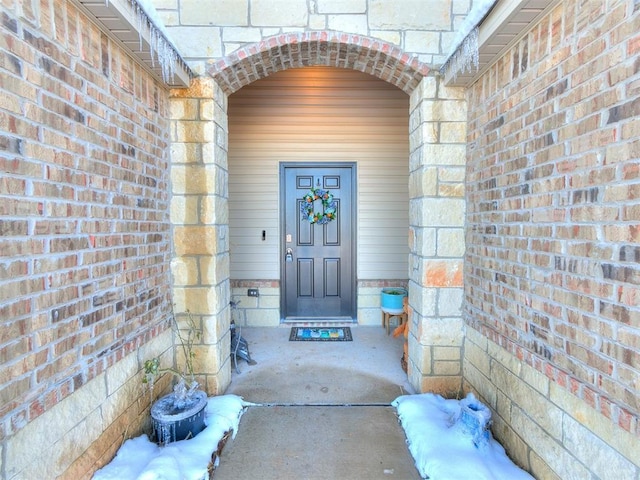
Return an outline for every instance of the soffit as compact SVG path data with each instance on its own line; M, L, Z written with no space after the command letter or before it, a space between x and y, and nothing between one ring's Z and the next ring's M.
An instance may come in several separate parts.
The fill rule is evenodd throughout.
M454 72L449 70L445 74L445 83L449 86L456 86L467 87L471 85L480 77L496 62L519 40L554 7L558 4L561 0L499 0L478 27L479 31L478 37L479 63L478 68L472 67L470 71L463 71Z
M169 87L188 87L190 83L191 71L170 42L166 41L166 45L174 51L172 64L169 69L173 75L163 75L163 65L158 56L157 51L159 47L153 37L153 29L157 28L157 34L160 30L146 14L142 14L147 21L142 23L140 15L130 0L73 0L103 32L107 34L120 45L140 64L158 80Z

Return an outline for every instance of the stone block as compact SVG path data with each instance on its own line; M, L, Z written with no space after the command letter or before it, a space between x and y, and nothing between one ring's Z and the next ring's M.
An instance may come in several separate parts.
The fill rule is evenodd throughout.
M216 374L221 368L223 364L228 358L230 354L230 335L228 331L222 336L221 336L215 344L199 345L194 345L192 350L194 354L193 361L193 368L196 375L209 375ZM178 365L185 365L185 358L182 349L178 348L176 351L176 356Z
M510 371L514 376L519 376L523 365L521 361L516 357L499 345L492 341L489 341L487 345L487 351L491 359Z
M222 38L225 43L230 42L241 43L239 44L259 42L262 38L262 34L261 29L249 27L225 27L222 32Z
M455 375L461 375L461 361L433 361L433 374L436 375L448 376Z
M529 450L529 461L530 467L529 471L536 477L534 478L549 480L563 480L540 456L535 453L535 451Z
M193 143L210 143L215 141L215 122L194 120L192 121L180 121L175 124L175 132L173 140L180 142Z
M327 15L327 24L329 29L331 30L348 33L363 35L368 35L367 15L340 15Z
M443 100L447 99L451 100L455 100L466 101L466 89L461 87L450 87L445 85L444 82L441 82L438 89L438 93L437 98ZM465 116L464 120L466 120L466 102L464 102Z
M437 315L441 317L459 317L462 312L462 305L464 296L464 292L463 288L440 288L438 292L438 298Z
M437 144L433 145L421 145L423 165L434 165L447 166L451 165L462 166L466 165L466 145L446 144Z
M175 196L171 197L170 212L171 223L179 225L193 225L199 223L199 204L198 199L201 197L194 195L187 196Z
M583 400L568 392L565 388L550 381L549 388L549 394L551 401L582 425L590 430L602 440L628 459L633 462L638 462L638 457L637 452L640 451L640 440L632 434L618 427L608 418L596 411Z
M175 120L199 120L199 103L197 99L181 98L174 98L169 103L169 111L170 119Z
M488 350L488 345L489 339L476 330L472 328L467 325L465 331L465 342L472 342L477 348L486 353Z
M202 314L204 315L217 313L218 296L215 287L190 287L188 288L174 287L174 303L176 311L184 311L188 310L195 314Z
M420 375L432 374L432 351L430 346L421 345L414 335L409 335L408 339L410 358L415 367L420 373Z
M220 27L216 26L172 26L167 29L174 43L180 46L180 53L186 58L192 57L195 58L214 58L222 56L222 44L220 32Z
M386 42L390 44L400 46L402 38L401 33L397 31L373 30L369 29L369 35L376 38Z
M465 204L463 199L456 199L448 198L444 199L434 198L423 198L411 202L410 209L410 220L413 225L432 227L460 227L464 225L464 220Z
M279 310L280 306L280 296L261 294L258 300L258 304L259 308L268 310L270 309Z
M416 236L413 244L416 257L431 257L436 255L437 249L437 230L434 228L416 228L412 230Z
M427 196L436 196L438 188L438 171L436 167L425 167L416 170L411 173L409 177L409 194L410 198L413 198Z
M465 252L465 234L463 228L441 228L437 230L437 257L463 257Z
M200 151L200 145L193 143L172 142L170 151L171 155L171 161L172 165L194 163L198 163L202 161Z
M421 344L435 346L462 346L463 337L462 320L453 318L447 319L438 319L426 319L419 323L418 327L418 338Z
M184 194L204 194L208 193L207 177L205 167L193 165L188 166L176 165L171 166L171 180L172 192L177 195Z
M450 2L445 2L438 0L406 0L400 4L395 0L369 0L369 24L371 28L386 30L394 29L401 30L431 30L440 31L451 30L451 17Z
M486 377L490 377L490 359L486 352L484 351L477 345L471 341L465 335L464 350L464 363L471 365ZM473 331L468 326L465 330L466 332ZM474 385L478 385L475 382Z
M563 420L564 440L563 445L568 451L584 464L589 466L590 471L600 478L608 478L614 471L617 478L633 478L637 471L636 468L638 463L640 463L640 458L636 455L635 459L637 463L635 465L609 445L596 436L593 432L586 428L568 415L564 415Z
M454 259L427 259L424 263L424 274L422 284L426 287L462 287L463 271L463 264L462 260ZM440 315L444 315L442 312Z
M548 377L539 371L524 363L522 365L520 376L523 381L546 397L548 398L549 394L549 387L550 381Z
M317 0L317 12L323 14L347 14L351 13L364 14L367 8L366 0Z
M415 315L427 317L432 317L436 315L437 289L433 288L422 288L413 282L409 286L409 297L411 306L415 313Z
M512 412L510 424L516 433L526 439L528 444L557 475L564 480L581 480L592 477L587 469L568 452L562 447L561 443L549 436L546 431L540 428L538 424L532 421L527 411L514 406ZM532 468L535 475L535 466L532 462Z
M437 97L438 85L438 80L432 76L427 76L422 79L420 83L412 93L410 97L410 115L413 116L416 109L420 107L421 103L426 99L433 99Z
M190 0L186 2L180 2L180 16L182 25L214 25L218 26L239 25L241 26L248 25L248 20L249 0L216 0L215 5L206 0Z
M411 140L414 142L419 142L419 144L436 144L440 142L440 123L436 121L428 121L424 119L420 125L411 135Z
M476 367L465 360L463 362L463 376L465 383L464 391L473 390L482 401L494 410L496 409L497 395L497 391L491 383L488 377L484 375L481 371L475 368Z
M494 437L501 443L509 457L515 464L526 471L530 471L529 458L529 449L525 441L513 431L501 416L494 413L492 416L492 423L491 430ZM542 479L547 477L538 477Z
M215 255L217 252L217 227L213 226L176 226L174 229L174 247L177 255Z
M252 0L251 4L250 21L250 25L261 27L280 27L284 28L291 27L306 27L308 23L308 19L309 13L306 2L302 2L297 0L279 0L277 3L272 0Z
M133 379L138 371L138 362L135 354L129 354L105 371L105 378L107 393L107 395L111 395L117 390L124 386Z
M254 327L276 327L280 325L280 314L279 310L255 309L257 310L246 310L246 316L247 326Z
M34 452L40 452L48 454L56 450L51 448L79 423L89 416L106 397L106 387L103 374L84 384L83 388L66 398L27 424L13 436L6 440L5 447L7 456L5 460L5 473L9 479L13 477L24 478L21 473L34 462ZM45 461L42 465L48 465L50 469L54 464Z
M405 32L405 43L404 47L405 51L420 53L426 53L435 54L439 53L440 47L440 32L421 31L415 30Z
M458 347L437 347L433 347L433 356L434 360L459 361L461 360L461 349Z
M208 195L206 196L200 197L202 204L202 214L199 220L204 224L227 224L229 219L228 201L226 198L216 195Z
M467 136L467 127L466 123L462 122L440 122L440 141L443 143L451 143L466 144Z
M560 441L562 438L562 420L563 412L556 406L546 398L530 387L500 364L494 361L492 365L490 377L497 388L504 392L508 392L509 397L514 405L526 412L530 419L536 422L538 426L544 430L549 437ZM516 429L520 435L526 436L525 432Z
M198 261L201 280L200 285L217 285L228 279L229 275L229 264L230 260L229 255L206 256L200 257Z
M109 425L115 421L122 413L135 404L140 396L149 394L150 385L142 383L142 374L131 378L117 389L110 393L109 397L100 406L100 412L102 419L104 425ZM135 355L129 355L135 359Z
M425 376L421 379L419 392L424 393L429 392L439 394L446 398L457 398L460 396L462 381L462 377L458 376Z

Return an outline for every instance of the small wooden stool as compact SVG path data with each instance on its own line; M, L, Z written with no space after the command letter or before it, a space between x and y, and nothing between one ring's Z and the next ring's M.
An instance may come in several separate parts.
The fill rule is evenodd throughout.
M388 335L390 332L390 322L391 318L396 317L398 318L398 326L402 325L408 321L408 317L407 312L395 313L389 313L382 310L382 325L384 329L385 327Z

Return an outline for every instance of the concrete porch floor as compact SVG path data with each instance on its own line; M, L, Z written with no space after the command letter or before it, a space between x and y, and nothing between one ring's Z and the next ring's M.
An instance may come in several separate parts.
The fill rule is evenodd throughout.
M302 479L317 480L332 479L367 480L398 478L407 480L420 478L406 445L404 432L398 423L394 408L388 404L400 395L414 393L400 364L404 339L388 336L382 327L352 326L353 342L289 342L290 326L275 328L243 328L240 333L248 341L251 355L258 363L252 366L239 359L240 374L233 371L231 384L226 392L242 396L245 400L259 405L248 409L242 418L236 438L228 442L220 458L220 464L214 474L214 479Z

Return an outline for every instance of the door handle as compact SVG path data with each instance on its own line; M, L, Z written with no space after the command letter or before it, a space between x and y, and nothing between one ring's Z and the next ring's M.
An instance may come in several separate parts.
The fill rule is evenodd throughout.
M291 248L287 248L285 256L285 262L289 263L293 262L293 252Z

